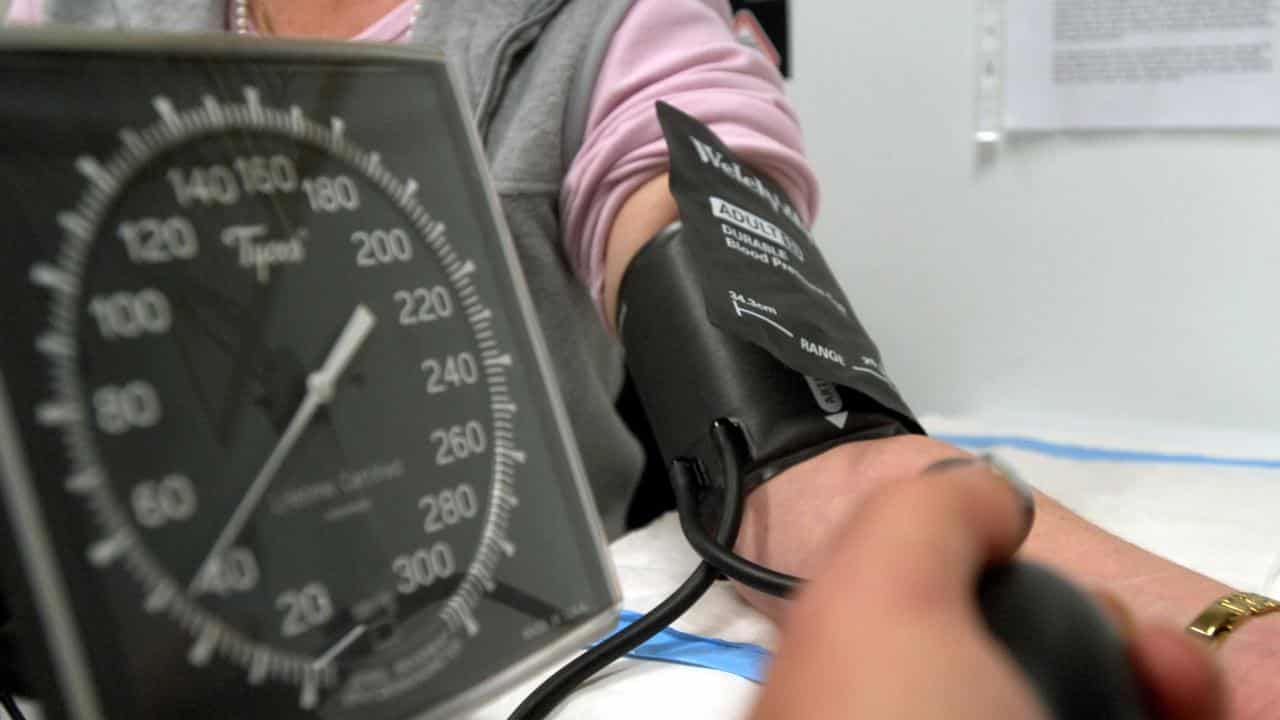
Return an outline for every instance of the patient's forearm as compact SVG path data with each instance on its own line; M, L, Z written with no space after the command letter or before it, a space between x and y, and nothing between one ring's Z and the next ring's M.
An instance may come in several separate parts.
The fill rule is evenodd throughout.
M1087 587L1109 591L1124 601L1134 612L1138 621L1186 624L1215 599L1236 590L1148 552L1098 528L1045 495L1037 494L1037 517L1035 526L1023 549L1022 556L1054 566ZM1280 718L1280 613L1254 619L1227 640L1218 654L1226 670L1233 701L1232 719L1255 720Z

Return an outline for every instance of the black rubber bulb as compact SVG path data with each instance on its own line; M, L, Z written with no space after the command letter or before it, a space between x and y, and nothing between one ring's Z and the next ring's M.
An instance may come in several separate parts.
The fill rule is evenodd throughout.
M981 612L994 635L1006 646L1028 676L1055 720L1152 720L1143 696L1119 633L1088 596L1055 573L1039 565L1018 562L999 566L984 573L978 590Z

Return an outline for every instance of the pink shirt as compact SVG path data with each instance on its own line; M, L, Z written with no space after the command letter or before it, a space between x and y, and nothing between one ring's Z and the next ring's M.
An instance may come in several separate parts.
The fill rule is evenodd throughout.
M608 232L621 205L639 186L666 169L668 155L653 105L662 99L707 123L731 148L782 184L806 219L813 219L818 199L817 181L804 155L797 117L784 95L781 75L760 53L736 41L730 30L730 12L726 0L635 0L611 40L593 91L584 141L563 182L560 199L564 250L572 267L600 306L603 288L604 254ZM407 0L351 39L380 42L403 41L408 31L415 0ZM39 23L42 18L42 0L13 0L7 19L13 23Z

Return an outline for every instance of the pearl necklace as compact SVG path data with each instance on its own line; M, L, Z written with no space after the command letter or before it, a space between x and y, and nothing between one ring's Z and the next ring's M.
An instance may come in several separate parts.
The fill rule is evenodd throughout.
M232 15L234 31L238 35L248 35L250 31L249 24L249 0L234 0ZM419 0L414 4L412 13L406 34L411 35L417 23L423 8L423 0Z

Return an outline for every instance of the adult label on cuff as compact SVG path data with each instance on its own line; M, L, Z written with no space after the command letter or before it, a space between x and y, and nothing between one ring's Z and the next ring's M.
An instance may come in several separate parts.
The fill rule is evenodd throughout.
M679 207L684 235L699 271L708 320L720 329L763 348L785 365L814 379L852 388L914 424L911 412L885 371L879 351L862 326L817 247L804 221L779 184L737 158L708 127L666 103L658 103L658 114L669 146L671 189Z

